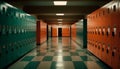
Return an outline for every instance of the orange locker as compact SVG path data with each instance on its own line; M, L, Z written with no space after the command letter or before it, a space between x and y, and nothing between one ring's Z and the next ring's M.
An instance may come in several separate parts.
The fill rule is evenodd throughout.
M58 35L58 28L54 26L52 26L52 35L53 37L57 37Z
M111 58L112 50L112 49L110 45L108 45L107 44L106 48L105 52L106 50L105 56L106 60L105 61L110 67L111 65L112 56Z
M37 39L36 37L37 41L37 44L40 44L46 41L47 39L47 28L46 30L47 26L46 23L45 23L41 20L39 21L37 21Z
M102 48L101 55L102 53L101 58L101 59L104 63L106 60L106 55L105 57L106 53L106 46L103 42Z
M116 48L112 48L112 52L111 57L112 55L112 60L111 64L113 69L119 69L118 66L119 62L118 64L118 57L119 57L118 53L118 49Z
M70 35L70 27L68 26L67 28L66 26L62 28L62 36L69 37Z

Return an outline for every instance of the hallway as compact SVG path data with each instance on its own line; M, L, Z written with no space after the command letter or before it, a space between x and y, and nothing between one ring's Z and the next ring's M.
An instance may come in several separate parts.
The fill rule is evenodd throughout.
M9 67L8 69L111 69L107 67L109 66L107 66L94 56L87 50L86 49L82 49L78 44L69 38L71 37L52 37L54 38L49 38L48 42L46 42L42 44L27 54L22 58L14 64Z
M120 69L120 18L120 0L59 0L7 0L0 0L0 69Z

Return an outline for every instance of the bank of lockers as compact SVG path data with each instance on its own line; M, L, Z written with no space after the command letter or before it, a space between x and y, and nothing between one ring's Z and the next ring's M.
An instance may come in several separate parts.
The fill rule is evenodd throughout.
M97 10L87 16L88 22L87 28L88 32L87 30L88 36L87 34L88 40L87 39L88 50L91 52L104 62L109 65L112 69L120 69L120 41L119 43L120 39L120 18L119 20L120 16L120 1L113 1L109 3Z
M36 43L35 44L36 38L35 40L36 32L36 21L35 17L31 16L31 15L26 13L19 9L5 2L1 2L0 0L0 69L7 67L8 65L12 63L19 58L34 48Z

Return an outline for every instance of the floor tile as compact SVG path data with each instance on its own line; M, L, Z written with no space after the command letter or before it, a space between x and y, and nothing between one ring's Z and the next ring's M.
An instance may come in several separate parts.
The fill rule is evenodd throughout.
M75 69L87 69L87 67L83 61L75 61L73 62Z
M50 69L57 69L56 64L58 63L54 61L55 62L52 62ZM62 68L61 67L61 69L62 69Z
M54 52L50 52L46 53L45 57L46 56L54 56Z
M82 61L82 59L78 56L71 56L73 62L74 61Z
M54 56L53 59L53 61L62 62L63 60L63 56Z
M79 52L79 54L78 52L79 56L86 56L88 55L84 52Z
M37 56L45 56L47 54L44 52L41 52L37 53Z
M39 61L32 61L27 65L26 66L24 69L37 69L37 68L40 63Z
M83 61L92 61L92 59L88 56L80 56Z
M71 54L70 52L71 56L78 56L80 55L76 52L71 52Z
M45 62L41 62L39 65L37 69L50 69L51 63L53 62L49 61L43 61Z
M20 61L31 61L34 57L35 56L26 56Z
M113 69L109 67L100 61L96 61L97 64L103 69Z
M45 56L36 56L31 60L34 61L42 61L44 57Z
M24 61L20 61L22 62L18 62L9 67L8 69L24 69L24 67L30 62Z
M66 61L72 61L71 56L63 56L63 60Z
M63 52L62 55L65 56L70 56L70 53L68 52Z
M85 61L85 63L88 69L102 69L96 62L92 61Z
M69 61L64 61L63 63L64 69L74 69L74 67L73 62Z
M14 64L9 67L8 69L111 69L107 66L96 57L90 53L90 52L85 49L82 49L81 47L68 37L64 38L65 37L61 38L54 37L54 38L47 40L49 41L42 44L41 45L36 47L37 48L27 54ZM68 40L70 41L67 41ZM72 43L69 43L70 42Z
M43 59L43 61L52 61L53 57L54 56L45 56Z

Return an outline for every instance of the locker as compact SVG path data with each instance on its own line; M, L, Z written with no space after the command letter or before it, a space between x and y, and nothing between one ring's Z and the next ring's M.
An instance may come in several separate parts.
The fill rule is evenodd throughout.
M101 58L101 59L104 63L106 60L106 55L105 57L106 53L106 46L103 42L102 49L101 55L102 53Z
M7 4L7 7L5 2L1 2L3 3L0 3L0 16L1 14L0 21L1 21L0 28L0 69L1 69L7 66L17 59L22 56L27 52L36 47L34 46L33 46L31 41L28 39L35 38L35 26L36 28L35 24L36 26L35 21L36 21L35 17L31 16L32 15L28 16L27 13L24 12L19 9L16 9L8 6ZM35 42L34 40L33 42Z
M113 69L118 69L117 65L118 67L118 49L117 48L113 48L112 51L112 63L111 64Z

